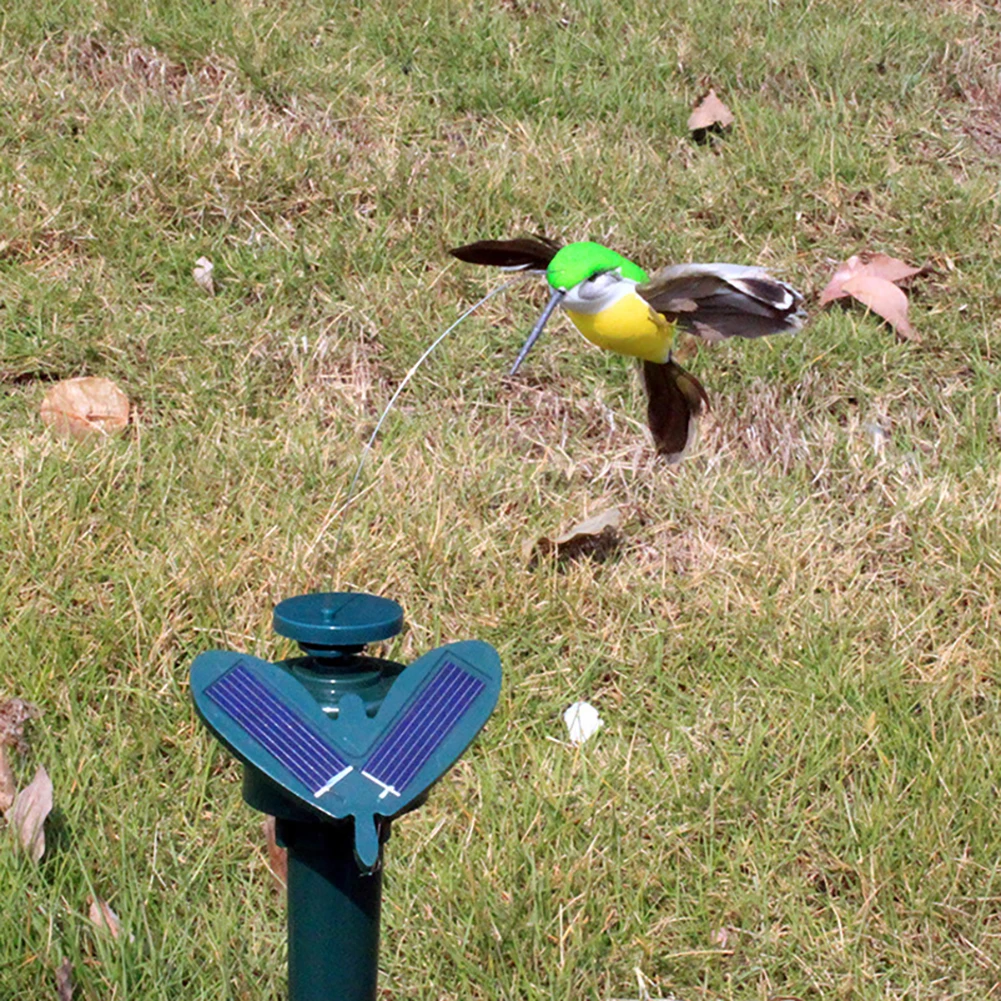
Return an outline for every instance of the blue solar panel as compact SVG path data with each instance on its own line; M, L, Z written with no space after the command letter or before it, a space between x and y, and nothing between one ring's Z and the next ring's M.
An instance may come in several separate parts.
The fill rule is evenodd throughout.
M243 665L238 663L205 689L205 693L267 751L318 797L324 794L353 770L299 713L281 702L274 692Z
M483 681L450 661L446 661L425 683L419 695L378 744L364 766L362 774L382 788L381 799L390 794L401 796L412 779L445 739L486 685Z

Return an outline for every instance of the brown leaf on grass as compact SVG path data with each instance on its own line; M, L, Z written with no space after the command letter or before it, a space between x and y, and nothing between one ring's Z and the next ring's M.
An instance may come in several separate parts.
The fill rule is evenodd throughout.
M26 747L23 735L25 723L40 714L38 708L22 699L14 698L0 702L0 813L6 813L13 803L17 792L16 781L9 760L8 747L13 747L23 751Z
M56 985L58 997L58 1001L73 1001L74 988L72 981L72 965L69 959L65 958L56 971Z
M689 117L687 125L690 131L704 130L716 126L722 129L732 125L734 118L733 114L727 106L717 96L714 89L710 89L706 95L697 104Z
M5 813L11 806L16 796L16 781L8 759L7 748L0 743L0 812Z
M262 824L262 829L265 835L268 855L268 865L275 882L276 889L283 892L288 883L288 873L287 850L276 843L276 822L274 816L266 816Z
M114 939L118 939L120 935L120 921L118 916L106 902L96 897L90 897L88 917L95 927L109 932Z
M722 136L730 127L734 120L734 116L728 107L719 98L711 88L706 95L698 102L689 117L687 125L695 142L701 144L708 142L710 135Z
M81 439L96 434L111 434L127 427L130 409L127 397L111 380L95 377L81 377L58 382L47 391L41 405L40 412L43 422L59 434Z
M901 338L913 341L920 341L920 337L912 328L907 318L908 301L904 292L886 279L868 275L857 275L844 283L844 291L891 324Z
M12 746L21 751L26 750L23 736L25 724L31 719L36 718L40 715L40 710L34 705L20 698L12 698L0 702L0 745Z
M534 565L541 559L551 555L558 561L573 561L588 556L603 560L617 548L619 541L619 531L622 521L622 511L618 508L610 508L585 520L553 539L542 537L529 548L529 566Z
M37 770L32 782L18 793L11 808L5 812L6 819L18 836L22 846L36 863L42 858L45 848L44 823L53 806L53 787L45 768L40 766Z
M881 253L867 255L865 259L858 255L854 255L839 265L834 274L820 296L819 305L823 306L830 302L851 294L844 288L845 283L858 276L868 276L880 278L892 283L896 283L918 274L924 269L911 266L901 260Z

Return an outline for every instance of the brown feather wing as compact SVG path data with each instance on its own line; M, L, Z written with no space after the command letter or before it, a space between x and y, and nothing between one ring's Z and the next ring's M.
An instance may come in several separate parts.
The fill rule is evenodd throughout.
M697 421L703 410L709 408L709 400L705 390L697 379L674 362L659 363L643 361L643 381L648 401L647 412L649 425L657 451L673 464L681 460L694 442L697 431Z
M560 248L559 244L543 236L517 238L509 240L483 240L450 249L447 253L467 263L513 269L538 270L544 271Z
M806 318L801 308L802 296L789 285L773 278L760 268L729 264L688 264L670 266L659 271L635 289L655 310L687 331L711 341L737 336L753 338L779 332L799 330Z

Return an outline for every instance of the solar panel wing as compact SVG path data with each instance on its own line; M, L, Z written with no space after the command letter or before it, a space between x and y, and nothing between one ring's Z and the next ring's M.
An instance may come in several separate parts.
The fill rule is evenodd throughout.
M354 769L331 746L297 711L280 700L277 694L242 664L238 663L205 688L205 694L264 749L319 798Z
M448 736L484 688L485 682L451 660L445 660L439 668L427 678L413 702L378 742L363 766L362 775L381 788L380 800L390 795L402 797L411 781Z
M387 821L412 808L463 752L489 717L501 688L500 660L491 646L477 641L462 641L424 655L397 675L375 716L369 716L366 703L356 691L341 694L335 715L328 715L311 692L289 669L245 655L222 651L207 652L197 657L191 671L191 691L197 709L208 728L246 764L244 795L251 807L270 810L279 795L282 809L298 810L300 806L332 821L353 820L356 858L365 872L377 867Z

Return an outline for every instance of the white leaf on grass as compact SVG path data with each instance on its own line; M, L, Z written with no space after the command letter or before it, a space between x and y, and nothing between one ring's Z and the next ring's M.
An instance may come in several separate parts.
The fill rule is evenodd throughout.
M39 766L31 783L19 792L12 806L5 814L6 819L20 839L22 846L36 863L42 858L45 848L44 823L53 806L53 789L51 781L44 767Z
M193 272L195 283L209 295L214 295L214 284L212 274L215 267L209 258L203 256L197 259Z
M874 453L878 456L882 455L890 436L880 425L874 422L867 422L862 426L862 430L870 436Z
M567 727L570 741L576 745L580 745L592 736L604 725L596 708L584 700L573 704L566 709L562 717Z

